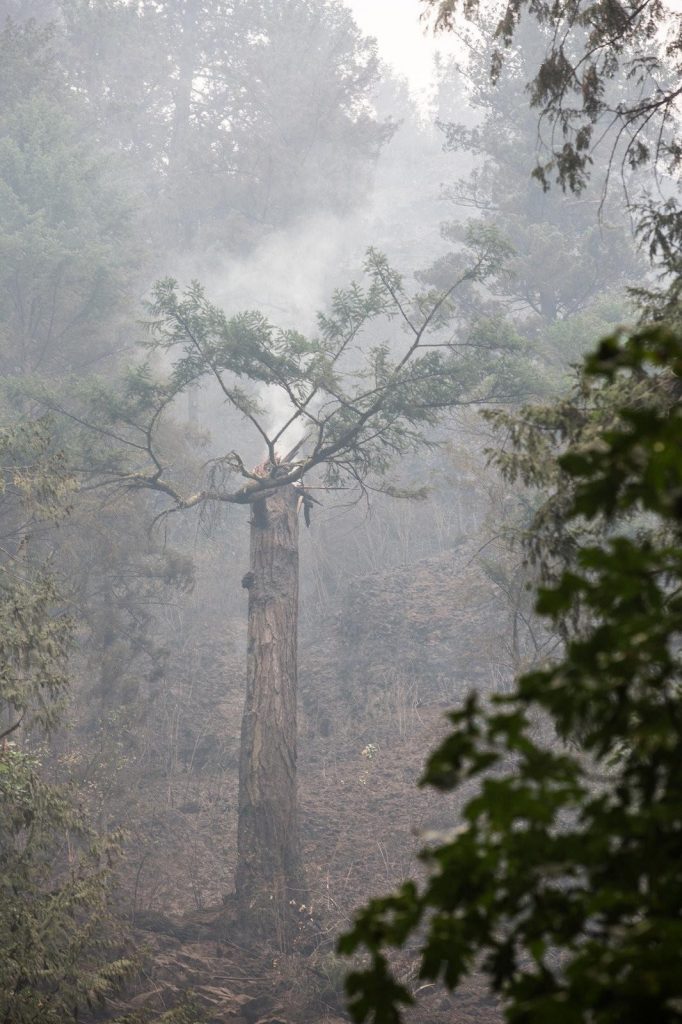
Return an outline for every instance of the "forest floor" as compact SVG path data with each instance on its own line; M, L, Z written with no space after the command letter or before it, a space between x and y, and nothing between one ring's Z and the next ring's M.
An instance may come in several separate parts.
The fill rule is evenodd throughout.
M121 883L133 923L133 942L145 965L135 985L109 1011L166 1010L191 997L206 1024L330 1024L347 1019L342 982L349 965L335 954L336 940L366 899L386 893L421 869L415 855L427 834L452 827L467 793L445 794L416 787L426 758L447 728L445 713L455 694L480 683L466 669L474 662L479 669L483 647L476 636L500 627L500 609L492 587L474 575L464 581L450 561L433 559L404 570L372 575L347 594L345 604L319 635L302 643L299 802L308 894L300 909L300 936L291 953L247 948L230 919L231 876L236 860L236 770L196 758L170 778L168 772L148 775L138 797L137 818L145 824ZM475 977L453 998L439 986L418 982L414 954L406 951L397 958L397 973L415 995L415 1005L405 1014L407 1024L499 1024L500 1014L481 977ZM212 726L230 735L229 758L237 740L242 698L239 684L209 702ZM368 687L367 679L383 681Z
M344 1009L343 980L348 964L335 954L335 939L348 923L352 908L371 896L386 892L418 867L414 859L420 835L451 822L454 810L452 798L416 789L415 782L422 768L422 750L431 748L443 729L442 708L412 709L413 727L387 750L378 747L371 759L361 754L329 763L309 750L301 768L301 819L310 903L301 907L300 937L288 956L271 950L248 948L236 939L240 931L231 927L229 906L223 900L183 912L176 892L177 912L167 911L165 901L155 901L164 910L141 910L136 914L134 936L137 949L145 949L145 967L134 990L116 1007L121 1010L151 1009L159 1012L177 1005L190 994L207 1024L329 1024L348 1019ZM415 1007L406 1014L406 1021L415 1024L498 1024L500 1017L482 979L475 979L454 999L439 986L419 984L409 951L396 961L399 974L415 993ZM193 837L200 847L211 844L211 834L199 834Z

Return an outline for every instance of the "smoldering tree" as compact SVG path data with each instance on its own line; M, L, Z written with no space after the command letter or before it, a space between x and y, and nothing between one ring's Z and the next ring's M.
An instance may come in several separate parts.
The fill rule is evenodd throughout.
M172 361L166 380L155 379L148 363L131 370L120 401L109 406L119 440L125 441L125 459L103 481L156 492L163 502L160 516L213 503L246 506L251 510L250 568L242 583L248 590L247 680L240 753L236 898L252 934L273 937L285 948L291 936L292 908L306 899L297 817L296 778L296 719L299 510L309 511L313 497L308 487L355 490L364 495L372 488L404 497L391 470L397 457L433 443L428 435L449 411L466 404L506 399L513 390L518 353L489 340L495 333L484 329L485 344L479 345L470 325L463 334L463 312L473 287L496 269L502 254L496 237L485 232L471 236L451 285L446 290L411 294L384 256L370 249L365 263L366 281L335 292L328 312L319 315L317 332L309 338L294 330L277 328L256 311L230 317L209 302L198 283L181 292L173 279L157 283L149 309L149 347ZM246 454L230 449L207 465L199 490L185 490L163 448L163 426L181 395L210 379L229 406L244 418L264 452L263 462L250 468ZM288 414L276 429L269 428L271 399L284 397Z

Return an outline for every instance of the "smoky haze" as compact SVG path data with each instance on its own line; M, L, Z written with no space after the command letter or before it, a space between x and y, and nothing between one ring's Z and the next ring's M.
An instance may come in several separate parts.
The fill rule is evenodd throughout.
M492 86L489 37L466 46L426 36L418 3L324 0L138 0L5 0L0 69L0 351L5 425L40 423L50 434L40 455L60 453L55 494L14 482L2 495L7 564L47 566L58 582L57 613L74 623L61 723L50 737L23 729L13 739L41 757L51 781L68 782L97 835L123 831L111 899L118 947L135 949L144 962L84 1020L112 1020L122 1012L185 1013L191 1001L210 1022L331 1022L346 1019L337 937L359 905L408 877L425 833L456 826L462 798L416 789L426 753L444 732L443 714L471 691L507 691L518 671L539 663L559 641L532 612L534 572L508 537L526 528L535 498L490 467L488 451L502 442L480 411L554 400L568 388L572 367L596 337L633 317L627 287L649 279L617 184L606 190L607 157L596 156L592 181L580 197L542 188L529 176L537 160L537 121L525 88L544 33L524 24L518 54ZM294 778L297 879L286 881L287 921L265 935L243 918L240 884L255 906L254 860L244 747L262 712L244 696L260 657L284 639L294 666L287 679L269 662L275 703L292 680L298 709L282 760ZM242 500L243 492L288 469L299 535L298 640L291 618L256 626L259 584L252 574L260 506L276 497ZM381 313L368 315L339 357L317 357L335 291L369 287L367 250L387 256ZM400 361L424 319L431 353L453 394L407 390ZM382 389L391 396L352 452L317 462L311 456L321 419L335 440L356 425L361 402ZM261 327L220 332L207 309L259 314L274 329L263 349ZM411 1021L451 1021L453 1002L427 992ZM207 304L173 317L192 281L200 283ZM295 416L276 446L277 459L301 442L290 464L268 459L267 443ZM179 283L165 306L154 298L154 283L168 277ZM470 1021L488 1020L485 999L472 993ZM632 191L651 184L641 169L627 179ZM71 838L54 854L59 868L69 864ZM279 351L277 329L301 335ZM282 841L274 810L272 846ZM273 753L263 733L261 762Z

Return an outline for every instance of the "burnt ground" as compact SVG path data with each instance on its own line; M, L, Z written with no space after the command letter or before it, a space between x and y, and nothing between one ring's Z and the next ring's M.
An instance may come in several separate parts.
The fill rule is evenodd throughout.
M301 929L297 947L287 956L272 950L246 948L230 910L231 879L236 857L236 756L241 708L240 667L234 665L235 686L225 686L225 675L216 680L215 692L192 693L192 714L183 719L175 760L164 769L144 773L130 815L128 855L121 881L121 898L132 927L132 943L145 962L136 983L109 1010L167 1010L190 997L199 1012L196 1019L218 1024L319 1024L345 1020L343 979L348 965L335 954L336 937L350 923L354 909L419 871L415 855L423 832L452 827L465 794L441 794L416 787L426 755L446 729L445 711L473 686L486 686L492 652L506 626L506 611L497 591L463 552L357 580L347 591L340 611L302 644L299 774L301 824L309 893L300 909ZM501 1018L482 978L475 977L454 997L417 979L414 954L401 953L396 968L416 997L405 1019L412 1024L492 1024Z

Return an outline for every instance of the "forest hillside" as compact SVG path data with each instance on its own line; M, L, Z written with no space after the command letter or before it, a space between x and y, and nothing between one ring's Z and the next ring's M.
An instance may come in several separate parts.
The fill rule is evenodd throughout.
M393 13L371 0L0 0L0 1019L7 1024L325 1024L446 1024L635 1024L679 1021L680 779L673 755L680 739L680 251L680 11L671 2L464 5L455 0L401 0Z

